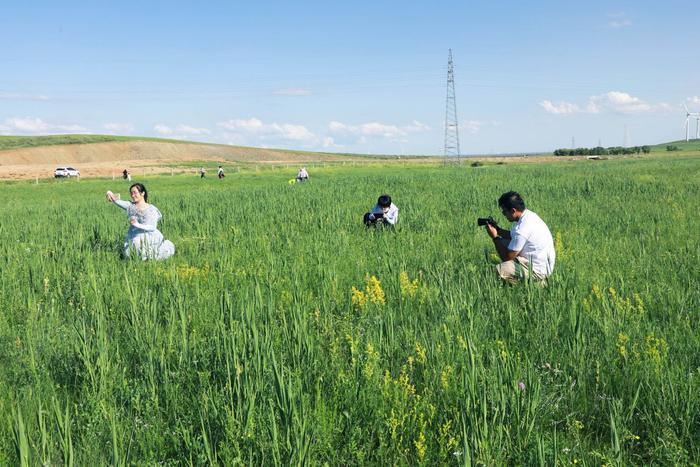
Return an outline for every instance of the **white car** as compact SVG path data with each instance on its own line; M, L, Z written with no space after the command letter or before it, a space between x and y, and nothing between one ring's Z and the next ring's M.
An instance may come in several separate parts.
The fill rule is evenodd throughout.
M71 167L59 167L55 169L54 176L56 178L62 178L79 177L80 173L78 170Z

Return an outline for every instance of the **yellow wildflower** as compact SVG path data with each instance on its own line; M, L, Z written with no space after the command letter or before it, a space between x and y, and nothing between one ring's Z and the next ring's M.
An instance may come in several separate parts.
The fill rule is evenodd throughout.
M449 388L449 382L451 375L453 371L453 367L450 365L448 365L442 370L440 379L442 388L446 390Z
M626 345L629 340L629 338L626 334L622 333L619 333L617 339L617 343L618 351L621 357L626 360L628 356L627 348Z
M418 459L421 461L424 459L426 452L426 443L425 436L422 429L418 437L414 442Z
M602 300L603 296L602 291L601 293L600 287L596 284L595 283L592 287L592 293L598 300Z
M407 363L410 371L411 370L412 371L413 370L413 366L414 362L415 361L413 356L409 356L407 359Z
M400 288L402 297L409 298L413 298L416 294L419 288L418 279L410 280L406 271L402 271L399 276Z
M457 336L457 340L459 344L459 345L463 350L467 350L468 348L468 344L466 340L463 336L459 335L461 336Z
M645 353L650 360L655 364L658 369L661 365L662 361L666 355L668 346L666 342L663 338L656 338L653 332L646 337L645 342Z
M377 365L379 358L379 353L376 351L371 343L367 343L366 350L366 361L362 371L365 378L370 379L374 375Z
M380 305L385 305L385 295L380 282L376 276L372 276L367 279L366 293L372 303Z
M362 291L358 289L353 286L351 291L352 295L351 296L351 300L352 304L361 310L364 308L368 300L367 295Z
M421 364L425 364L427 361L427 351L425 347L422 347L420 343L416 343L415 345L415 349L417 357L417 361Z

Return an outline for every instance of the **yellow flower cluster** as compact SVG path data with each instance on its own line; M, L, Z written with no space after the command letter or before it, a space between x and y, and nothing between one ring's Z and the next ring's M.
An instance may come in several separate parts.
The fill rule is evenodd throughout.
M584 427L584 425L582 421L578 420L574 420L572 424L572 425L575 429L579 431L583 429Z
M415 346L416 355L418 363L425 365L427 361L427 349L417 342Z
M402 297L407 298L411 298L415 297L419 287L418 279L410 280L407 272L402 271L399 276L399 280L401 293Z
M447 365L442 371L440 376L441 384L442 388L445 390L449 389L449 383L451 376L453 372L453 368L451 365Z
M376 276L372 276L366 279L366 292L371 302L375 304L382 305L386 304L385 296L384 292L379 281Z
M454 450L457 446L457 440L452 434L452 421L448 420L438 428L438 436L443 456L449 456Z
M653 362L657 369L660 368L663 360L666 356L668 350L668 346L666 342L663 338L656 338L654 334L652 333L645 338L645 355Z
M565 245L562 238L561 232L556 232L554 240L554 245L556 253L557 259L563 259L570 256L570 250Z
M594 283L590 295L582 301L584 308L587 312L594 312L594 314L600 314L602 310L608 310L612 312L635 317L640 318L646 311L644 302L639 294L635 291L632 295L632 298L621 296L614 287L609 287L605 294L598 285Z
M385 398L389 399L392 388L398 388L400 393L401 393L407 397L416 396L416 387L410 382L410 378L406 372L404 366L398 378L393 379L389 370L385 370L383 385L383 393Z
M351 304L362 311L366 306L368 302L379 305L384 305L386 301L385 295L380 282L376 276L367 276L365 279L365 289L361 290L353 286L351 289Z
M195 277L208 275L210 270L209 265L205 264L204 266L200 267L184 265L181 265L176 268L176 273L177 277L184 281L189 280Z
M618 351L621 357L626 360L628 356L627 346L626 346L629 340L629 336L623 333L619 333L618 335L617 342Z
M653 364L657 372L661 367L668 354L668 345L665 339L656 337L654 333L649 334L645 337L643 347L636 343L634 343L629 347L630 337L623 333L619 333L617 340L617 350L623 360L626 361L631 357L636 361L641 361L645 359Z
M364 309L365 305L367 304L368 298L366 294L362 291L353 286L351 290L351 303L356 307L360 309Z
M421 430L418 437L414 442L418 459L421 461L424 459L426 452L426 441L425 436L423 431Z
M362 370L363 375L368 379L371 379L375 373L377 369L380 356L371 343L367 343L366 350L366 357L365 364Z

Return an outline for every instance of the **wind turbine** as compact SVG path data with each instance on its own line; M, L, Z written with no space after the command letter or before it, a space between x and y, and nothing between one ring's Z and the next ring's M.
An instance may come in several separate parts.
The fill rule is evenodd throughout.
M689 111L686 105L684 103L684 107L686 112L686 118L684 126L686 135L685 139L687 143L689 140L689 135L690 117L696 117L696 139L700 138L700 113L695 112L695 113Z

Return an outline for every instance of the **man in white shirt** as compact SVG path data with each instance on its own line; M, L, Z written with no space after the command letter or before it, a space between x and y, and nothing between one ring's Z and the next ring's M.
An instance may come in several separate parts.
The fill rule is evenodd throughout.
M376 205L372 209L372 210L364 215L363 221L366 226L375 226L384 224L394 226L398 219L398 207L392 203L392 198L388 195L384 194L379 197Z
M492 239L497 252L502 261L496 268L499 275L502 279L512 283L532 277L536 280L543 280L550 276L553 271L556 257L553 240L550 230L541 218L535 213L527 209L521 196L516 192L511 191L504 194L499 198L498 203L504 216L511 222L515 222L510 231L501 228L490 222L486 224L487 233Z
M305 167L302 167L298 172L296 179L297 182L301 182L308 181L309 179L309 175Z

